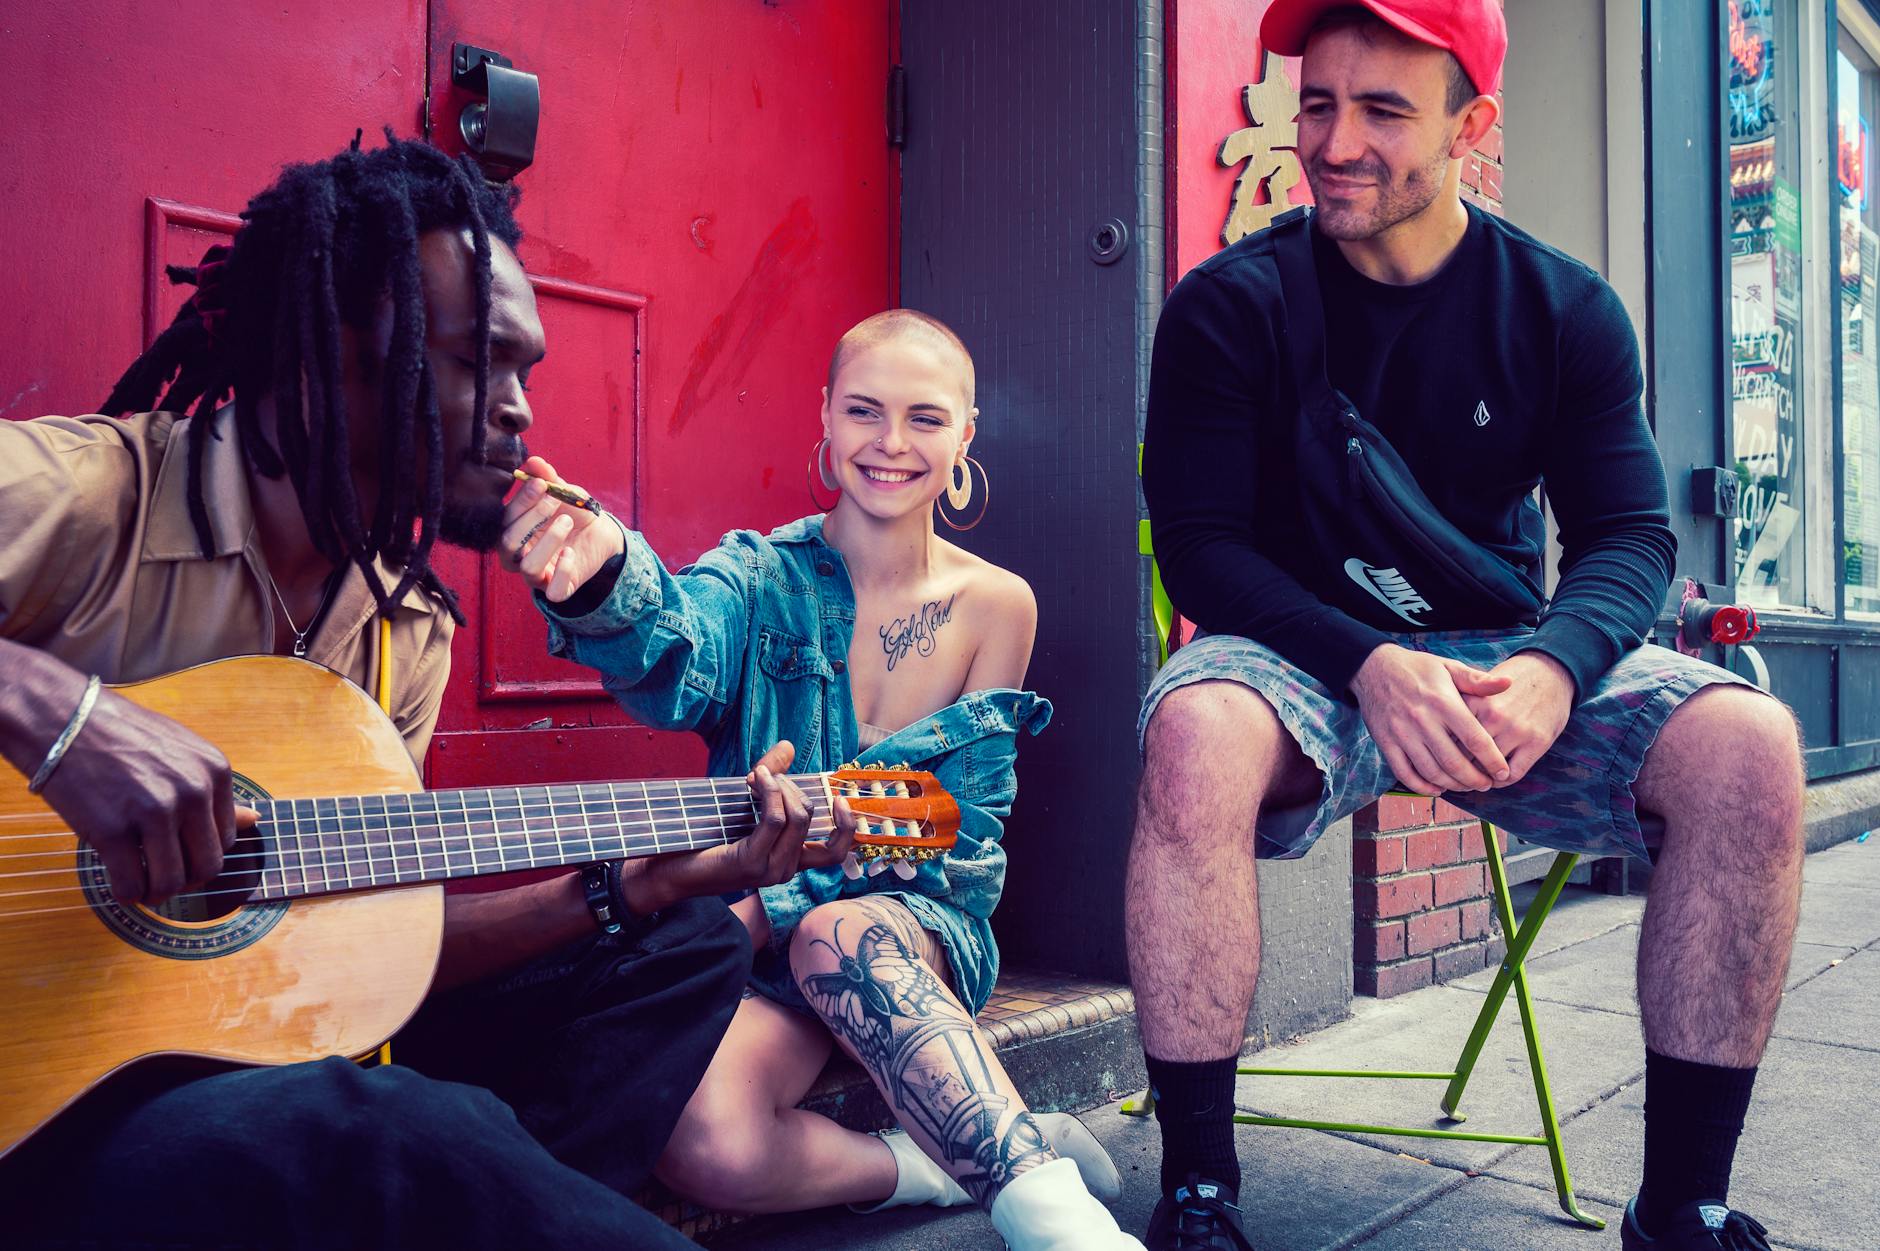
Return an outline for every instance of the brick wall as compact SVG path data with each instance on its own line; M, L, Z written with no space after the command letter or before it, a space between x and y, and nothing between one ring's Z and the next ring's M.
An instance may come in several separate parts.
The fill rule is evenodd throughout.
M1505 945L1495 920L1480 825L1465 811L1438 798L1389 796L1355 815L1353 824L1354 977L1356 993L1385 998L1476 972L1500 960Z
M1461 174L1461 194L1463 199L1497 215L1502 213L1503 144L1504 132L1499 121L1482 140L1473 153L1465 160Z

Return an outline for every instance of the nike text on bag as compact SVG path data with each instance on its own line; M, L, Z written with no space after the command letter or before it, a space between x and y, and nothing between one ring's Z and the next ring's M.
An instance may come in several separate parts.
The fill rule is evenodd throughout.
M1326 378L1324 316L1314 262L1309 211L1299 208L1278 217L1270 228L1285 301L1285 336L1300 405L1293 441L1301 511L1318 569L1343 572L1308 588L1327 602L1381 629L1494 629L1535 622L1544 600L1537 584L1538 570L1523 571L1467 537L1433 505L1393 447ZM1476 426L1487 424L1487 409L1478 403Z

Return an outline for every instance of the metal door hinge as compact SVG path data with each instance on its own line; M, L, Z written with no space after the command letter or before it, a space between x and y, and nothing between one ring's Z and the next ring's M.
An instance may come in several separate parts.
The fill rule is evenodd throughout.
M898 64L890 67L887 84L887 138L890 146L897 149L904 149L906 142L907 96L905 67Z

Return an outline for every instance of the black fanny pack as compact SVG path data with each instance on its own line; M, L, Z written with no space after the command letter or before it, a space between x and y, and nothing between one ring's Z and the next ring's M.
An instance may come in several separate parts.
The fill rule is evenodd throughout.
M1327 602L1380 629L1493 629L1534 622L1545 600L1539 588L1527 574L1466 536L1432 504L1394 448L1327 379L1324 316L1314 261L1309 210L1297 209L1276 218L1270 229L1286 304L1285 333L1301 409L1293 442L1299 499L1315 565L1325 573L1310 585Z

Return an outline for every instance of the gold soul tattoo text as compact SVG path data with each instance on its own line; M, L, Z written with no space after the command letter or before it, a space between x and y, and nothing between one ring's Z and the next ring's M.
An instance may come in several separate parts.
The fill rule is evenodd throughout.
M886 667L890 671L911 652L922 657L932 655L936 645L935 637L938 629L949 623L957 593L945 600L944 606L939 600L929 601L907 617L895 620L878 630L887 659Z

